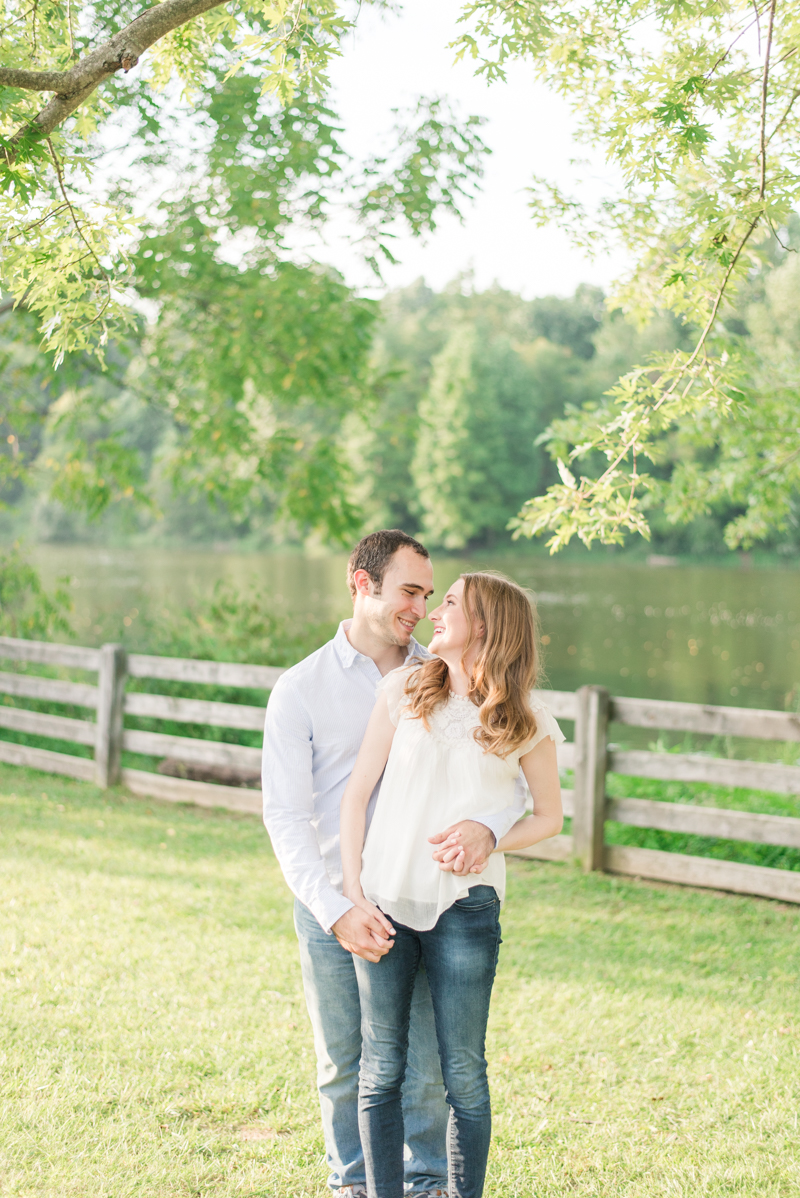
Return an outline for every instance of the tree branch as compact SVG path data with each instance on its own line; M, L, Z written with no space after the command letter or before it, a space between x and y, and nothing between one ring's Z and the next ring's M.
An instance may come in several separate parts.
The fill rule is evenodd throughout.
M777 463L769 465L758 471L756 477L763 477L775 472L783 469L797 459L800 455L800 447L789 454Z
M45 138L89 97L101 82L121 69L126 72L136 65L144 51L170 32L200 15L223 4L227 0L163 0L136 18L124 29L81 59L67 72L45 72L0 68L0 85L35 90L57 92L44 108L13 136L6 151L7 158L12 161L19 143L31 132Z
M22 69L0 67L0 86L4 86L36 91L61 91L69 85L69 72L53 71L37 71Z
M793 92L784 112L774 128L772 132L766 140L768 146L772 140L780 130L789 116L792 108L797 99L800 95L800 88L796 88Z
M763 200L766 186L766 149L767 145L766 132L766 117L768 92L769 70L775 13L777 0L771 0L769 15L769 22L762 83L761 98L760 127L760 177L759 200Z
M106 298L98 314L89 324L93 324L100 319L111 301L111 279L98 258L93 248L82 230L73 206L68 196L65 185L61 166L49 136L47 142L57 177L59 188L77 233L89 252L104 279L106 291Z

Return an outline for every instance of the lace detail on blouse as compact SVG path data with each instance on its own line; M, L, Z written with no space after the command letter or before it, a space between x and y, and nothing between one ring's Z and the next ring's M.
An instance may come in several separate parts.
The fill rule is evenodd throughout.
M449 742L464 740L474 737L474 730L480 726L479 710L468 697L451 694L448 701L436 707L429 717L430 732L435 738Z

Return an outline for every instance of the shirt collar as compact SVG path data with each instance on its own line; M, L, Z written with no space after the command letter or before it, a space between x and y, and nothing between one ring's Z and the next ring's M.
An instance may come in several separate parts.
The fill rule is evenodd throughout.
M363 656L352 645L347 636L347 632L351 626L353 619L346 619L341 622L333 639L334 648L343 666L348 669L356 661ZM412 636L407 649L407 660L413 658L424 660L430 656L429 651Z

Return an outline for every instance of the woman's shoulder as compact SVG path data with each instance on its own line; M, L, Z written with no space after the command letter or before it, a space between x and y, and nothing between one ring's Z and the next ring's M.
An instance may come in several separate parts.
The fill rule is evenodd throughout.
M406 690L407 684L421 662L415 658L410 660L386 674L378 683L376 687L376 694L385 694L392 722L397 726L402 708L408 701Z
M418 658L411 658L382 677L377 684L376 690L392 690L400 686L404 688L408 680L423 663Z
M563 743L566 739L550 709L546 700L542 693L534 689L529 693L529 705L536 719L537 731L533 739L524 751L528 751L542 740L548 736L557 744Z

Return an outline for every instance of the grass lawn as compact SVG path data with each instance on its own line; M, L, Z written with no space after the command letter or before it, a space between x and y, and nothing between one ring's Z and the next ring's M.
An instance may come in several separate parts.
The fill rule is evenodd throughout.
M311 1039L303 1003L289 897L261 825L253 818L157 804L24 770L0 766L0 989L0 1195L99 1198L245 1195L284 1198L326 1194ZM568 866L511 861L502 955L488 1040L496 1125L487 1192L492 1198L578 1196L797 1196L800 1192L800 988L798 984L800 909L756 899L697 892L602 876L584 877Z

